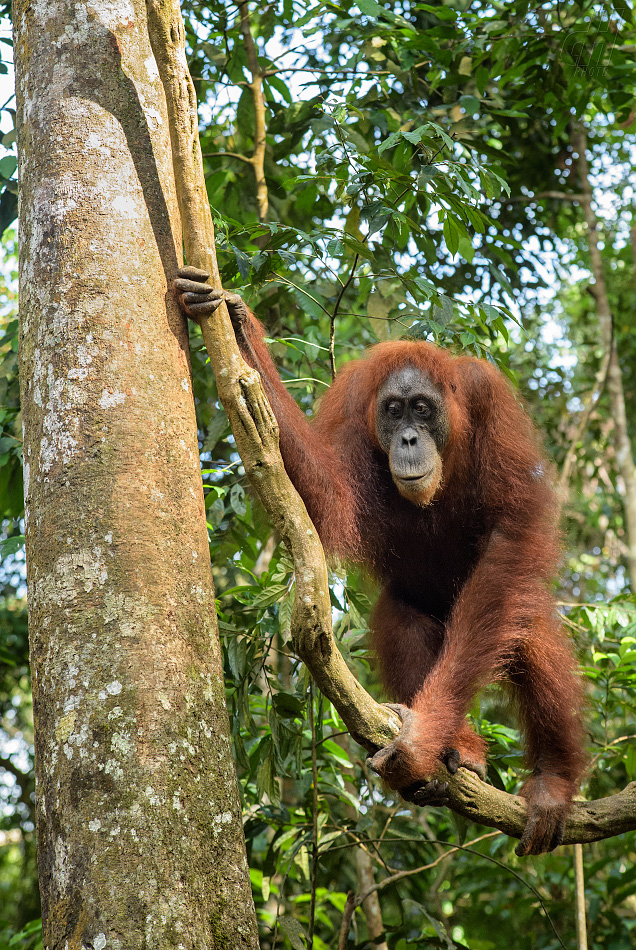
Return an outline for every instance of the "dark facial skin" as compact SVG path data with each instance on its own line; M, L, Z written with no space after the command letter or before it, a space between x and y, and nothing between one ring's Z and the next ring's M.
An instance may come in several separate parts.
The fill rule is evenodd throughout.
M389 376L378 391L376 424L378 441L388 457L390 472L400 494L417 505L424 506L430 502L441 481L442 473L441 453L450 435L449 417L442 395L425 373L413 366L406 366Z

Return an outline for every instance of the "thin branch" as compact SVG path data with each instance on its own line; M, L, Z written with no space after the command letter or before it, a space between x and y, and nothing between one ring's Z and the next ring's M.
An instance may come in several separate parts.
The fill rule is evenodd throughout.
M362 903L361 907L366 919L368 937L372 943L375 950L389 950L385 937L385 927L378 893L374 891L370 893ZM375 865L367 847L359 846L356 850L355 856L358 884L358 890L364 891L375 883Z
M532 892L538 900L555 935L561 946L566 949L558 933L542 898L537 889L515 871L493 857L472 850L472 846L486 839L496 836L498 832L491 832L480 836L465 845L456 845L445 851L431 862L417 868L397 872L368 888L364 892L357 896L350 892L348 896L343 915L338 946L338 950L346 950L348 933L350 928L354 912L370 894L410 876L432 869L454 853L461 850L481 857L502 868L516 878Z
M575 882L576 923L577 941L577 950L588 950L586 919L585 890L584 864L583 861L583 846L577 843L573 847Z
M344 908L338 944L338 950L346 950L348 941L348 935L356 905L356 897L353 891L349 891Z
M288 284L306 296L321 308L325 314L331 316L330 311L315 297L302 287L283 275L273 272L273 277L282 282Z
M248 164L253 165L253 157L243 155L239 153L223 151L218 151L216 152L212 152L202 153L204 157L224 157L236 159Z
M335 379L336 374L335 353L335 329L336 319L340 304L347 289L354 279L357 266L359 259L359 255L356 251L348 278L342 285L333 310L330 315L330 326L329 349L330 364L332 379Z
M270 69L263 72L263 77L265 78L282 73L297 72L305 72L325 74L331 76L339 75L344 76L351 75L363 79L371 77L386 75L392 75L391 71L387 70L377 71L369 71L361 72L357 70L344 68L340 69L336 67L332 68L321 68L305 66L299 67L282 67L274 69Z
M308 950L312 950L313 944L315 920L318 862L318 783L317 754L314 715L314 693L313 682L310 680L309 693L309 723L312 740L312 868L308 940Z
M565 503L567 496L570 477L576 459L577 449L585 431L592 413L599 401L606 385L611 355L611 347L605 350L600 366L596 374L593 388L583 400L584 405L579 415L575 430L570 439L570 444L561 469L556 486L557 496L561 505Z
M621 736L608 743L593 757L590 763L590 770L594 767L599 758L610 748L622 742L636 740L636 734L631 734L629 735Z
M498 831L483 834L464 845L453 846L440 854L432 861L422 866L416 868L399 871L376 883L357 896L355 901L356 907L361 905L366 898L372 893L391 885L404 878L418 874L435 867L452 854L460 850L468 850L477 843L490 838L497 837Z

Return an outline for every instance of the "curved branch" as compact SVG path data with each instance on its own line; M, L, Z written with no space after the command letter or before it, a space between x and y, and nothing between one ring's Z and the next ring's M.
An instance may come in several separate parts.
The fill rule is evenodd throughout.
M307 666L319 689L334 705L353 738L371 752L391 742L401 730L397 714L371 697L349 670L333 637L327 572L322 546L304 505L286 473L278 447L278 429L257 372L247 365L240 355L227 310L223 305L212 317L202 318L201 326L220 397L227 414L245 470L273 524L293 555L296 578L296 595L291 624L294 649ZM151 43L166 94L176 183L187 259L190 264L210 271L214 285L220 286L214 241L214 230L206 194L198 134L195 90L186 64L184 28L178 0L146 0ZM462 769L449 779L450 809L473 821L499 830L519 839L526 821L525 800L485 784L472 773ZM565 832L564 843L591 842L636 829L636 782L617 794L594 802L575 802Z
M510 794L485 784L475 774L461 768L455 776L449 779L450 803L449 807L455 812L474 822L497 829L512 837L520 838L526 819L526 802L519 796ZM587 802L574 801L565 830L563 844L586 843L601 840L636 829L636 782L632 782L619 792L608 797Z

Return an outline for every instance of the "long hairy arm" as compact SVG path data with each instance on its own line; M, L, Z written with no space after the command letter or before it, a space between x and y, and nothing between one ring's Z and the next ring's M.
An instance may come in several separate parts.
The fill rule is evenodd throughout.
M211 288L206 282L208 275L198 269L187 267L181 269L174 283L183 310L193 318L214 312L225 300L236 335L238 345L245 360L260 373L264 388L279 425L281 454L288 474L303 500L327 551L343 556L352 555L357 547L357 514L355 496L348 471L333 443L320 432L316 431L284 385L274 364L264 341L265 329L238 294Z

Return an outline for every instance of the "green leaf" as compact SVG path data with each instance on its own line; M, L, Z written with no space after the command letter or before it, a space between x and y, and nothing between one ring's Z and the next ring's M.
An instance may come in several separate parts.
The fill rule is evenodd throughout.
M433 14L441 20L446 21L456 20L457 16L456 12L452 9L448 7L440 5L434 5L421 3L416 6Z
M436 288L434 284L429 280L420 276L416 277L414 282L422 293L428 298L436 292Z
M244 282L248 282L250 271L250 259L247 254L235 247L234 250L235 257L239 272Z
M352 765L350 758L346 751L331 739L327 739L322 743L323 749L343 762L350 766Z
M470 238L467 236L461 236L459 239L459 252L464 259L469 263L473 261L475 253L475 249Z
M439 168L434 165L428 165L421 169L418 174L418 188L425 190L424 186L439 174Z
M382 15L384 12L384 8L375 0L356 0L356 4L360 10L365 15L375 17Z
M377 213L369 220L368 229L368 234L369 238L383 228L386 224L391 216L391 210L385 211L384 210Z
M10 436L0 436L0 454L4 454L14 448L19 444L17 440Z
M297 697L285 692L275 693L272 699L273 706L278 714L284 718L295 718L303 715L305 704Z
M375 261L375 255L367 245L354 239L351 235L345 234L342 239L345 246L356 253L360 256L371 261Z
M266 794L274 804L278 803L280 799L279 785L277 779L275 771L273 755L270 751L258 766L256 780L258 793L261 800Z
M434 129L437 134L441 137L443 141L448 147L452 149L454 147L454 143L451 137L445 132L443 128L435 123L430 123L430 127Z
M289 940L293 950L306 950L307 944L307 940L305 932L302 926L298 920L290 916L278 917L278 925L280 929Z
M280 601L278 607L278 612L279 632L284 644L290 637L291 620L292 610L293 605L291 596L284 596Z
M336 840L342 838L348 833L343 829L327 833L320 838L319 850L321 853L329 850L329 846Z
M464 204L464 209L473 227L477 233L485 233L485 222L484 217L479 211L468 204Z
M467 114L472 115L480 112L481 105L479 100L477 97L470 95L462 95L459 100L462 107L463 107Z
M218 527L223 519L225 512L225 506L222 498L217 498L213 503L208 510L208 517L209 525L213 531Z
M483 66L481 66L476 70L475 81L479 93L483 96L486 90L490 76L490 70Z
M413 130L409 131L402 131L401 134L404 139L415 145L419 144L422 138L423 133L429 128L429 124L426 123Z
M14 222L17 217L18 211L18 201L17 194L9 190L9 188L5 188L0 199L0 237L6 229Z
M0 174L3 178L8 179L13 175L17 167L17 158L13 155L8 155L0 159Z
M23 548L25 543L25 539L24 535L14 535L0 542L0 546L2 550L2 558L7 557L14 554Z
M287 584L275 584L265 588L258 594L250 600L250 605L261 608L273 605L287 592Z
M0 663L10 666L16 666L16 658L14 654L4 646L0 643Z
M453 256L456 254L459 248L459 244L460 232L455 219L451 216L447 215L444 221L443 230L444 238L449 251Z
M378 153L380 154L387 149L392 147L396 145L400 140L402 136L401 132L398 131L391 134L387 139L382 142L378 148Z
M236 483L232 487L230 493L230 504L235 513L241 517L245 515L247 511L247 507L245 501L245 491L241 484Z
M507 278L501 269L489 262L488 266L491 273L494 278L506 292L512 295L514 293L511 285Z
M440 295L439 298L442 305L441 308L436 305L432 308L432 319L442 327L447 325L452 320L453 312L453 301L445 295Z
M278 77L274 76L268 76L266 82L279 92L290 105L293 101L289 86Z
M41 933L42 925L41 919L36 919L27 924L18 932L14 934L8 942L8 947L16 946L21 943L25 943L28 941L29 946L33 947L32 939L34 935ZM36 945L41 947L41 941Z
M208 452L212 452L221 438L229 432L229 421L225 412L222 408L219 408L211 420L206 433L203 443L203 451Z
M459 842L462 846L464 844L470 823L468 819L461 815L451 812L452 821L457 833Z

